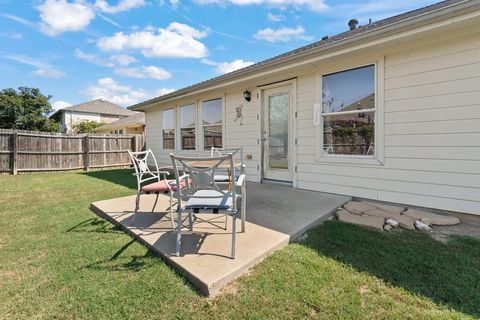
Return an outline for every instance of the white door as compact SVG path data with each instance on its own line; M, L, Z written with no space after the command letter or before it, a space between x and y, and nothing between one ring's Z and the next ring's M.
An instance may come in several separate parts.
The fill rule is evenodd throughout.
M267 179L286 181L291 182L292 180L291 145L291 125L292 93L291 86L286 86L263 90L263 126L262 130L263 152L263 177Z

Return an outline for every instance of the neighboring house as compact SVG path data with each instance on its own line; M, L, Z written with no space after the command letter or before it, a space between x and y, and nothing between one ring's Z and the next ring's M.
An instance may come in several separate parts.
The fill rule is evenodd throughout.
M378 200L468 213L480 215L480 1L450 0L356 28L353 22L351 30L233 72L130 107L145 112L146 120L147 147L152 149L161 163L166 165L170 162L169 153L189 155L206 155L209 147L243 147L248 180L258 182L280 181L290 183L292 187ZM194 135L194 147L189 143L185 149L184 137Z
M134 114L136 113L103 99L99 99L60 109L54 112L50 117L60 122L60 132L72 133L72 126L76 123L87 120L100 122L103 123L109 123Z
M145 115L142 111L135 114L101 126L93 130L96 132L102 133L119 134L141 134L144 132L145 122Z

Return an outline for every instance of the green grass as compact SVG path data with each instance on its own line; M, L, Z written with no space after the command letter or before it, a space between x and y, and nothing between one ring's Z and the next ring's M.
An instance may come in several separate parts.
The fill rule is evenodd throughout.
M90 202L133 194L134 182L128 169L85 173L51 173L14 176L0 176L0 319L51 318L74 319L82 318L109 319L139 318L172 319L277 319L281 318L344 319L367 319L424 318L431 319L480 318L480 241L469 238L452 238L448 244L440 243L421 233L407 232L387 234L334 222L328 222L310 232L306 242L293 244L272 255L234 283L221 295L213 300L202 297L178 274L161 260L121 231L93 214L89 209Z

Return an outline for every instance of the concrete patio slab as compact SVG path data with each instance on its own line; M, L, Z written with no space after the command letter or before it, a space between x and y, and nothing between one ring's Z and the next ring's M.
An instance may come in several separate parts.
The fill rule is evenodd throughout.
M305 232L309 228L320 223L332 215L335 210L349 200L348 197L294 189L284 186L247 183L247 216L246 231L237 233L237 256L235 260L229 257L231 246L231 217L227 221L227 230L224 229L225 215L201 214L197 215L192 232L184 231L180 258L174 255L176 234L171 228L171 224L167 213L169 204L168 197L161 195L154 209L155 195L142 195L139 212L133 221L135 195L92 203L91 208L98 215L121 227L128 233L160 256L181 273L204 295L214 295L227 283L239 276L274 251L282 248ZM239 220L236 230L241 230Z

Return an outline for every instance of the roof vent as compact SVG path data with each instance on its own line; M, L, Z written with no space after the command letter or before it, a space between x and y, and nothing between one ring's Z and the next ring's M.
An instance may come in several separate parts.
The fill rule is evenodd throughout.
M100 98L100 100L99 98L100 102L104 102L105 101L104 98Z
M324 40L326 40L330 37L328 36L324 36L320 39L323 41Z
M351 19L348 23L348 25L351 31L352 30L353 30L357 28L358 24L359 23L357 19Z

